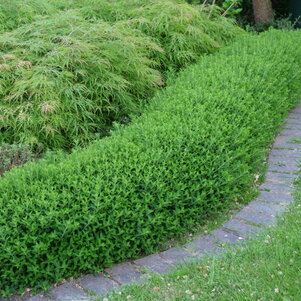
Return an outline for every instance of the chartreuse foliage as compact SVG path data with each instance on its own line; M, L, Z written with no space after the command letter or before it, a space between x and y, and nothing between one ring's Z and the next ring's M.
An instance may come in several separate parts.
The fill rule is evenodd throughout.
M87 148L55 161L43 160L13 169L5 174L0 183L0 291L5 292L71 276L78 272L91 272L119 261L153 251L164 239L183 233L209 216L226 208L235 201L243 200L249 191L257 172L261 168L266 150L288 110L294 106L294 98L301 93L301 49L295 46L301 38L301 32L283 32L271 31L258 36L244 37L231 46L214 55L203 58L200 62L184 71L174 83L156 95L143 115L137 118L127 127L117 125L111 136L95 142Z
M84 20L73 11L69 11L52 18L21 27L13 32L2 35L0 41L1 60L0 69L0 81L1 110L0 129L2 133L0 141L9 142L18 141L34 145L41 144L53 148L70 148L78 142L83 142L91 140L95 132L103 130L112 120L119 120L135 110L138 100L152 95L156 88L162 84L161 74L156 70L157 63L150 58L154 52L162 51L160 47L149 38L138 33L133 29L126 29L119 25L111 25L101 21L96 24L92 24Z
M172 68L178 68L183 67L192 62L196 61L200 54L213 52L214 50L223 46L230 40L237 36L241 31L238 27L234 26L234 21L221 16L220 10L216 7L210 7L198 5L194 6L188 4L184 1L162 0L151 1L143 0L90 0L81 10L81 14L86 18L90 20L104 19L109 22L123 20L125 25L138 29L155 39L165 51L159 54L159 59L163 67Z
M54 13L58 11L53 4L54 0L8 0L0 0L0 32L9 31L14 29L18 27L23 24L27 24L33 22L37 15L49 15Z
M11 143L15 142L28 144L34 147L41 145L53 149L70 149L76 145L83 145L106 132L113 121L125 121L131 113L135 113L141 104L141 100L152 96L155 90L164 83L161 72L168 69L177 69L195 61L202 54L210 53L224 45L242 32L232 21L214 14L209 18L206 12L187 4L158 0L151 5L143 6L137 1L75 1L70 1L70 7L75 9L60 12L44 18L35 16L36 21L0 35L0 142ZM59 11L65 7L57 7L58 3L51 1L46 4L54 8L48 13ZM117 18L110 9L119 7L121 21L115 22ZM34 11L40 11L32 4L41 2L34 0L24 3Z

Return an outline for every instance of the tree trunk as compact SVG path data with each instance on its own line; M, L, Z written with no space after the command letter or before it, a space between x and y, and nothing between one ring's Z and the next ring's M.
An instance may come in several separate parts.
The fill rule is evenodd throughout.
M253 8L255 23L257 24L261 23L265 23L269 22L273 20L273 15L272 4L271 0L252 0L253 4Z

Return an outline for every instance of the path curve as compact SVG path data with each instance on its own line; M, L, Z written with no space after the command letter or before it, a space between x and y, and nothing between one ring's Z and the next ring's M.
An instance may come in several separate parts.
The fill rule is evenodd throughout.
M51 289L47 292L41 295L32 296L28 293L7 299L0 299L0 301L80 301L90 300L92 296L103 296L111 291L124 285L146 280L147 274L141 272L143 267L151 272L163 274L181 263L198 259L206 253L211 252L217 253L222 251L221 243L238 243L245 240L253 234L263 229L264 226L275 224L277 215L281 214L288 204L292 202L293 183L296 178L301 158L301 104L291 111L281 132L276 138L268 158L268 168L265 181L259 188L260 192L259 196L251 202L220 227L209 234L196 237L193 241L180 247L173 247L160 253L154 254L132 261L117 264L98 275L86 275L77 279L71 280ZM300 143L291 143L293 139L298 139Z

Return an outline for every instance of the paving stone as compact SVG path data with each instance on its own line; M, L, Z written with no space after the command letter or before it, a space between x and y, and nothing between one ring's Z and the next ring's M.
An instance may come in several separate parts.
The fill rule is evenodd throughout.
M286 120L294 119L301 120L300 114L299 113L295 113L294 112L290 113L288 117L287 116Z
M275 217L270 216L257 212L252 211L245 208L238 213L233 217L237 219L242 219L249 222L260 225L270 225L275 223Z
M161 274L167 274L170 269L174 268L174 265L170 264L172 263L169 263L157 254L154 254L150 255L134 261L134 263L140 266L147 268L153 272Z
M160 253L160 256L167 260L168 260L176 264L180 264L181 263L194 261L201 258L200 257L199 255L195 255L183 249L182 249L174 247Z
M298 106L291 110L290 113L297 113L301 114L301 105L298 105Z
M284 124L281 128L286 129L288 129L301 130L301 123L295 123L294 121L295 119L292 120Z
M10 296L12 297L6 298L1 298L0 296L0 301L26 301L30 298L33 297L31 293L30 292L26 292L22 295L17 295L17 294Z
M285 194L274 193L274 192L261 191L257 199L266 201L270 202L277 203L287 204L292 202L293 201L293 197L291 195Z
M270 156L268 160L268 164L283 166L294 166L294 167L299 165L300 163L300 159L298 158L292 158L276 157Z
M279 141L274 143L274 148L277 149L301 149L301 143L285 142L284 142ZM287 139L288 141L291 139Z
M285 183L291 185L298 177L298 175L281 173L275 172L267 172L265 175L265 180L266 182L281 183Z
M288 165L282 166L274 164L269 164L268 167L268 171L284 173L297 173L300 169L298 165L294 166Z
M280 205L273 204L259 201L251 201L245 208L257 211L258 212L273 216L275 216L284 212L285 211L285 207Z
M301 143L293 143L291 142L292 138L289 136L277 136L274 142L273 147L274 148L284 148L297 149L301 149Z
M232 231L237 233L239 235L244 237L248 237L255 233L260 231L261 229L261 228L251 225L247 224L235 219L231 219L231 220L227 222L222 226L225 228Z
M284 121L287 123L296 124L297 125L301 125L301 120L297 118L298 119L294 118L287 117Z
M227 243L234 243L238 241L243 241L243 237L242 237L238 235L238 236L226 231L225 229L221 228L214 230L211 234L219 240L219 241Z
M203 236L199 236L201 237L197 238L193 241L192 242L185 245L184 246L186 249L201 253L201 254L208 253L218 253L222 250L213 242L214 240L214 238L210 236L206 236L209 237L211 237L211 241L209 241Z
M102 274L96 276L89 274L78 279L77 281L80 285L82 287L86 290L87 290L91 291L97 295L101 296L106 294L110 291L118 287L118 284L112 280L106 277Z
M258 188L261 190L265 190L267 189L272 192L284 194L290 194L293 192L293 188L290 185L282 183L273 183L265 182Z
M112 278L121 284L130 284L138 280L140 280L143 275L137 271L135 267L131 263L127 262L117 264L112 267L105 270Z
M294 129L283 129L285 130L281 131L281 135L286 136L291 136L291 138L301 138L301 131L297 129L296 130Z
M301 149L279 149L275 148L277 149L272 149L269 154L270 157L277 157L292 158L296 158L300 159L301 157Z
M25 300L27 301L52 301L52 300L48 298L41 295L37 295L35 296L34 296L28 299Z
M89 296L82 290L78 288L72 284L68 283L66 283L50 290L48 294L51 296L55 297L57 300L62 301L70 301L89 300Z
M301 150L299 149L289 150L291 149L272 149L270 153L269 154L270 157L277 157L282 158L280 157L289 158L296 158L300 159L301 157Z

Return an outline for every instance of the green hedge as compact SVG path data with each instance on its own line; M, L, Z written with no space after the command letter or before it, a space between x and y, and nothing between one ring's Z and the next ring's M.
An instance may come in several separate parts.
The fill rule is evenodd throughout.
M94 143L87 148L56 160L44 160L18 167L7 173L0 181L0 291L7 292L20 288L29 287L71 276L78 272L91 272L124 259L151 252L166 239L185 232L215 213L225 209L234 202L245 199L263 162L265 153L285 115L295 104L294 99L301 94L301 49L295 46L301 39L301 31L291 32L272 31L256 36L245 37L218 53L204 58L197 64L187 69L165 90L157 94L144 114L127 127L117 125L111 136Z
M143 12L150 14L147 18L135 19L128 19L118 22L112 19L110 24L102 19L85 16L84 11L98 11L92 5L95 1L80 2L84 7L74 0L70 5L79 8L54 14L0 35L0 142L29 144L34 147L41 146L53 149L70 149L78 145L85 145L90 141L105 134L113 121L127 122L130 114L137 113L143 100L152 97L157 88L165 84L161 70L178 69L195 61L200 55L212 53L243 32L232 21L216 14L209 19L208 14L195 7L170 1L162 4L162 0L156 0L151 6L139 7L138 2L134 1L138 15ZM101 12L106 3L100 2L97 6ZM123 1L115 1L117 6L124 7ZM26 3L37 3L33 0Z

